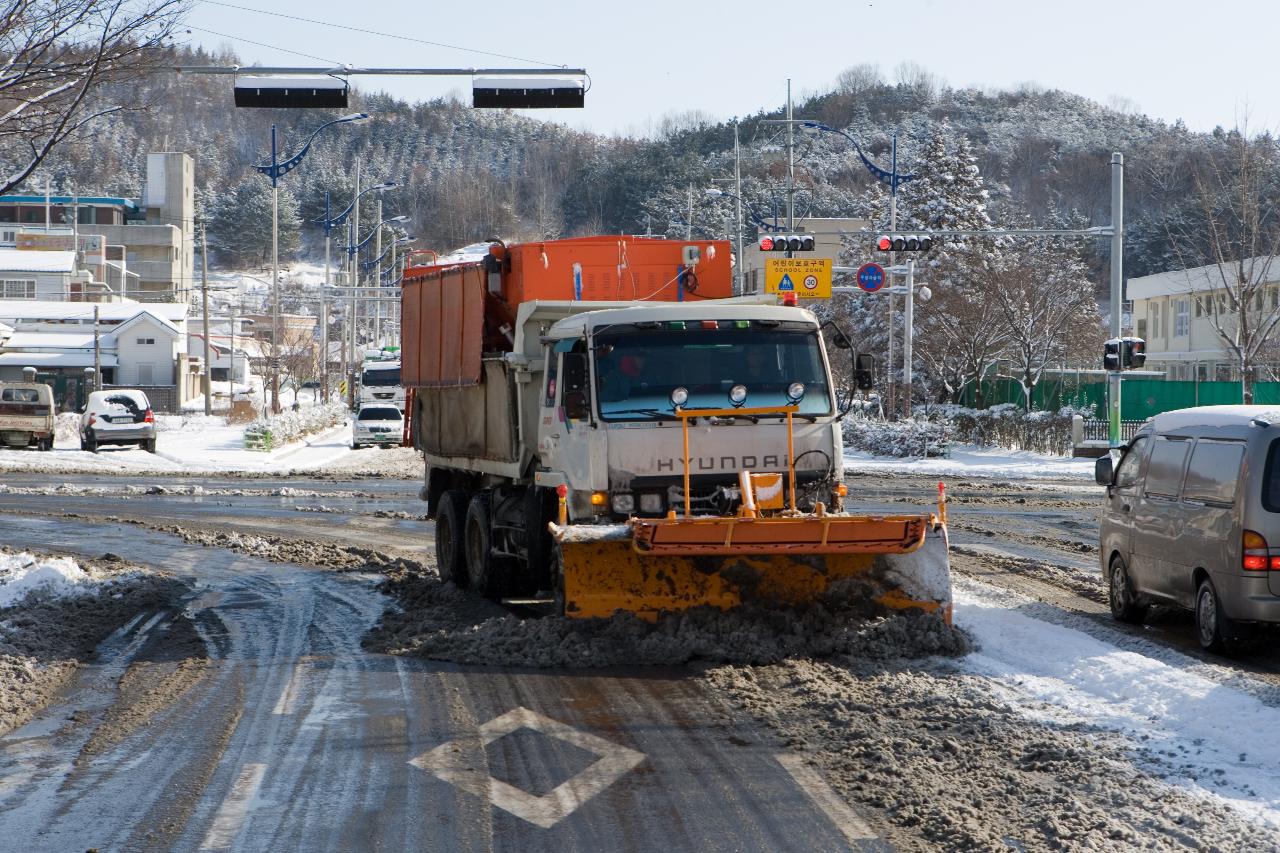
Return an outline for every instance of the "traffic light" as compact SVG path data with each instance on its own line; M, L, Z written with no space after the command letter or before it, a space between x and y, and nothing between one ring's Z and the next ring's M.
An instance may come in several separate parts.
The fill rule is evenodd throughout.
M1121 369L1121 339L1111 339L1104 342L1104 360L1103 365L1105 370L1112 371L1117 371Z
M933 245L933 237L927 234L921 235L908 235L896 234L894 235L882 235L877 238L876 245L877 250L887 252L892 251L896 252L909 251L929 251Z
M234 103L236 107L273 108L299 109L304 108L345 108L348 103L348 85L346 80L330 76L267 75L238 77L234 82Z
M814 237L810 235L778 235L774 236L761 236L758 243L761 252L779 252L814 251L815 247Z
M1145 364L1146 357L1145 350L1145 341L1139 338L1130 337L1121 339L1121 363L1125 369L1135 369L1142 368Z

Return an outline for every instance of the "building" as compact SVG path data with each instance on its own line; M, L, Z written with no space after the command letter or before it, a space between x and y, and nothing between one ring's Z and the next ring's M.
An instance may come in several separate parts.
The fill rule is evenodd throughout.
M1164 371L1166 378L1172 380L1239 381L1239 366L1223 347L1220 335L1215 327L1214 314L1218 325L1230 331L1235 320L1217 264L1128 279L1127 292L1132 303L1133 333L1147 342L1147 368ZM1273 261L1259 257L1245 263L1252 265L1269 264L1254 309L1265 314L1280 309L1280 258ZM1280 349L1274 357L1265 359L1268 363L1280 361ZM1230 276L1235 274L1229 269L1225 273Z
M77 407L83 400L96 364L101 368L103 387L128 387L145 389L157 410L177 412L185 401L198 393L200 361L187 355L186 305L125 302L96 305L61 301L0 300L0 325L11 330L0 343L0 382L21 380L24 367L36 368L38 379L54 386L55 398L63 409Z
M77 257L75 251L26 251L13 248L0 248L0 300L48 300L63 301L70 300L74 281L81 288L90 275L87 271L77 278Z
M140 200L113 197L22 195L0 196L0 248L19 248L20 242L40 233L72 236L72 245L87 235L101 238L103 260L119 272L120 283L110 291L139 302L186 302L190 297L194 272L194 177L192 157L184 153L164 152L148 154L146 183ZM110 273L106 270L98 280L110 283Z

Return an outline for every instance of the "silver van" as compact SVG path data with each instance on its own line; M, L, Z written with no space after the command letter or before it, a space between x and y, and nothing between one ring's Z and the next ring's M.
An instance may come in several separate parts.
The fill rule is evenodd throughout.
M1100 558L1114 618L1138 624L1152 604L1181 607L1194 611L1198 641L1207 651L1222 652L1253 634L1258 624L1280 622L1280 409L1264 406L1211 406L1174 411L1154 416L1123 449L1117 465L1109 456L1097 460L1095 473L1098 484L1107 486L1107 496L1100 520Z

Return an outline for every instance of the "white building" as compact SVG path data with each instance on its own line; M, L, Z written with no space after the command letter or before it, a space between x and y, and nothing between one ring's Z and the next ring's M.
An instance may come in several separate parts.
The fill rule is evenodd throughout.
M175 411L197 392L200 364L187 353L186 316L187 306L168 303L122 303L94 304L13 300L0 302L0 324L13 329L0 344L0 381L21 379L23 367L35 367L42 381L51 382L63 408L83 399L86 368L101 367L103 386L145 388L157 410Z
M69 298L76 275L76 253L72 251L26 251L13 248L0 248L0 300L64 300Z
M1233 381L1240 379L1238 367L1225 349L1214 323L1230 332L1237 320L1223 283L1223 273L1230 278L1237 274L1231 265L1221 271L1216 264L1129 279L1126 290L1132 303L1134 335L1147 341L1147 369L1164 370L1170 380ZM1246 273L1262 275L1264 283L1257 293L1254 309L1262 318L1280 307L1280 260L1259 257L1246 261ZM1264 273L1259 266L1264 264L1270 264Z

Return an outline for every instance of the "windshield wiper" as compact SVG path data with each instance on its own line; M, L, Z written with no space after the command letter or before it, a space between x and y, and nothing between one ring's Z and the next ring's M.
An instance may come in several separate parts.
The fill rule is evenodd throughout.
M675 416L655 408L631 408L633 409L611 410L606 412L602 412L602 417L607 419L615 415L628 414L640 414L649 415L651 419L662 420L676 420Z

